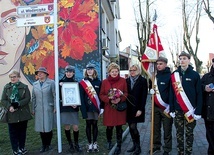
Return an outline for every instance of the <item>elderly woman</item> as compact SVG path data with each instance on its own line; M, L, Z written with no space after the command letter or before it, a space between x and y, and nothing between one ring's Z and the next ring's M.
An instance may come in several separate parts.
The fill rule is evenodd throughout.
M40 133L41 138L42 142L42 147L40 151L41 152L45 152L50 150L50 146L53 134L52 131L54 124L54 115L56 102L55 97L55 82L52 80L48 78L48 73L46 69L47 68L41 67L34 73L38 76L38 81L34 82L33 86L32 95L32 114L35 115L35 131Z
M28 120L32 118L30 112L29 103L31 98L30 96L30 92L27 85L26 85L19 81L20 77L20 73L19 72L15 70L11 70L9 74L10 82L4 86L3 92L2 95L2 99L1 101L4 107L8 108L7 118L10 140L13 152L14 155L22 154L26 154L27 150L25 149L26 133Z
M148 88L146 79L141 76L140 73L140 69L138 65L137 64L131 65L129 69L129 78L126 79L128 90L128 97L127 101L128 105L127 110L127 122L129 126L130 132L131 137L133 141L133 145L129 150L128 148L127 152L133 152L133 155L139 155L141 152L140 141L140 137L139 132L137 128L137 123L146 121L145 120L145 108L147 96Z
M126 124L126 110L122 111L117 111L116 107L120 102L124 102L126 100L127 92L127 87L126 80L119 75L120 68L117 64L113 62L108 67L108 78L102 81L102 83L100 93L100 98L104 105L103 124L107 127L106 129L106 133L108 144L108 149L111 149L112 145L111 143L114 125L116 129L117 146L114 153L115 155L120 154L121 150L122 138L122 134L123 130L122 129L122 125ZM108 94L113 91L111 90L115 90L120 93L120 96L116 95Z

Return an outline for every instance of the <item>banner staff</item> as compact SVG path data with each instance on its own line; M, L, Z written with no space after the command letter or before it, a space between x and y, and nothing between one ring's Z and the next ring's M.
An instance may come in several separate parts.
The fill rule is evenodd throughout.
M61 130L60 115L59 98L59 82L58 84L59 78L59 74L58 67L59 69L58 60L58 24L57 26L58 19L57 2L57 0L54 0L54 54L55 66L54 64L55 68L55 81L56 103L56 110L57 126L57 130L58 146L58 153L61 153L62 151L62 147Z

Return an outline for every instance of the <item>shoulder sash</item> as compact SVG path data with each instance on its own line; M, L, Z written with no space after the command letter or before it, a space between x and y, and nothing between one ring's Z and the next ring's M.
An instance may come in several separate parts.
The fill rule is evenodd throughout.
M90 81L86 80L82 79L84 80L81 80L80 84L81 84L88 96L96 108L100 111L100 101L96 92Z
M165 103L162 99L158 88L157 80L155 77L155 84L154 82L155 87L154 85L155 93L154 97L155 103L156 105L163 110L163 113L168 117L170 117L169 112L170 112L169 108L169 104Z
M174 90L176 98L178 102L178 103L182 109L185 114L185 116L188 122L193 122L194 120L193 116L194 112L194 109L187 96L185 92L184 91L181 81L180 76L178 72L174 72L171 76L172 84L172 86Z

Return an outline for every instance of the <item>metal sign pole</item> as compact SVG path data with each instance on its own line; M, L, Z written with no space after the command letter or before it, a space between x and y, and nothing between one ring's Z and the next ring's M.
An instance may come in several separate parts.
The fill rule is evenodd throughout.
M58 60L58 24L57 26L58 19L57 2L57 0L54 0L54 50L55 66L55 81L56 103L56 111L57 125L57 129L58 145L58 153L61 153L62 151L62 145L61 130L60 115L59 98L59 76L58 67L59 69Z

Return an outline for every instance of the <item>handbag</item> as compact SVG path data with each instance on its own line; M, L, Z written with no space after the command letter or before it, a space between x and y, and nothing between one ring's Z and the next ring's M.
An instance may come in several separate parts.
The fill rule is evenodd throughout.
M117 106L116 110L121 112L122 111L126 110L127 109L127 105L126 101L122 101L124 102L119 102L117 105Z
M7 114L8 110L4 107L0 107L0 122L6 123L7 121Z

